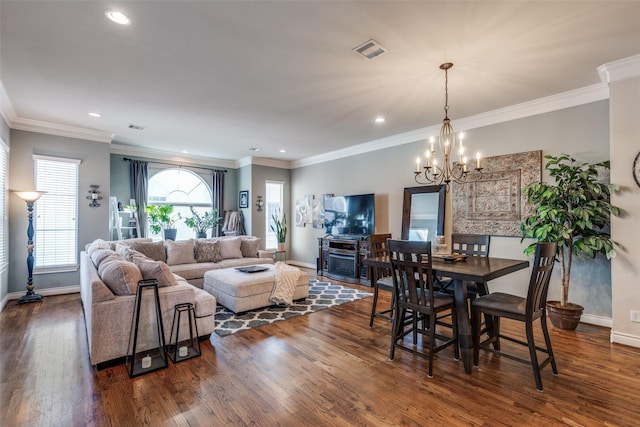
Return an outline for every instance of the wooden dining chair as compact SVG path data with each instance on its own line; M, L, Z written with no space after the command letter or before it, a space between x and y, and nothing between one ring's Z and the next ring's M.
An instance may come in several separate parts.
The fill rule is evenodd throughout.
M490 235L464 234L454 233L451 238L452 254L463 254L469 256L489 257ZM484 295L488 294L488 287L486 283L476 283L475 282L467 284L467 297L470 301L474 299L479 295ZM441 291L453 294L453 279L437 277L437 286Z
M393 320L394 306L393 298L389 308L382 311L377 311L378 296L380 290L390 292L392 295L393 289L393 282L391 278L390 269L382 267L372 267L370 281L371 279L374 291L369 327L373 327L374 317L381 317L389 320ZM387 248L386 241L393 236L390 234L373 234L369 236L369 257L378 257L387 255Z
M493 352L532 366L537 390L542 391L543 387L540 372L550 362L554 376L558 374L547 326L546 319L546 305L547 293L556 253L556 242L537 244L532 272L526 298L499 292L481 296L472 301L472 315L471 320L473 333L474 351L474 365L478 367L479 353L480 349ZM504 317L525 323L526 341L502 334L500 330L500 320ZM528 347L530 356L530 361L501 351L500 338ZM488 339L480 342L481 328L480 323L482 313L493 318L493 329ZM536 346L534 339L533 323L539 318L545 342L545 347ZM540 363L538 362L537 350L548 356ZM489 347L490 342L494 344L493 348Z
M434 290L430 242L395 240L388 240L387 244L391 267L391 276L394 286L393 290L396 312L393 321L390 354L388 359L393 360L396 347L429 359L428 377L433 378L433 358L436 353L450 346L454 347L455 359L459 358L457 322L454 298L450 295L439 293ZM452 327L451 337L437 332L437 327ZM405 336L413 334L413 346L405 345ZM452 324L444 324L440 319L451 315ZM418 334L428 339L426 344L423 338L421 346L417 339ZM428 346L428 353L424 352Z

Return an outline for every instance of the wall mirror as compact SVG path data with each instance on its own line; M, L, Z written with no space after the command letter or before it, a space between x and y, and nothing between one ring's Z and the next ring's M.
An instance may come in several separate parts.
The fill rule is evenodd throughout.
M401 239L408 240L435 241L435 236L444 234L445 199L446 195L446 189L444 185L435 185L431 186L410 187L404 188L403 203L402 228Z

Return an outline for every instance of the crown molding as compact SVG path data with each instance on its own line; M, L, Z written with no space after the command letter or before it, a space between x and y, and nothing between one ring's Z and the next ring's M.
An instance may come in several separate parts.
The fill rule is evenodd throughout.
M237 163L238 168L252 165L256 165L284 169L292 169L292 162L288 161L269 158L258 157L254 156L248 156L238 160Z
M640 55L637 55L604 64L598 67L598 72L603 83L608 84L612 82L629 78L640 76Z
M218 168L225 168L236 169L238 166L236 161L232 160L225 160L206 157L186 156L185 155L177 156L174 152L160 151L156 149L152 150L113 143L110 146L110 153L131 156L136 156L140 157L186 164L196 167L199 166L210 166Z
M3 84L0 79L0 113L5 121L9 127L11 127L11 123L16 120L17 116L16 115L9 97Z
M534 100L460 119L454 121L456 129L464 131L546 113L603 100L609 98L608 86L601 83L562 93ZM424 140L431 135L436 135L440 132L441 123L426 127L361 144L291 162L293 168L297 168L322 163L347 157Z
M99 142L110 143L116 134L108 132L58 124L23 118L17 118L10 123L10 127L14 129L54 135L93 141Z

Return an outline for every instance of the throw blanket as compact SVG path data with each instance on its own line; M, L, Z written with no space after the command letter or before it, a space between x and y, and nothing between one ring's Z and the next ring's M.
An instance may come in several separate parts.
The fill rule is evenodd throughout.
M297 268L289 265L283 262L276 262L275 267L275 282L270 297L270 301L276 304L282 304L291 305L293 301L293 296L295 292L297 282L302 272Z

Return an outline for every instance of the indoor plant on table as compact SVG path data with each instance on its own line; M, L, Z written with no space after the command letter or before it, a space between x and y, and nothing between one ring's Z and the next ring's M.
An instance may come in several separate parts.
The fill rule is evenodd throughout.
M222 218L218 216L218 211L214 208L212 212L206 211L201 215L190 205L190 210L192 214L190 218L185 218L185 224L196 232L196 238L207 238L207 230L211 229L221 224Z
M276 237L278 244L278 251L285 251L285 244L287 232L287 227L286 216L283 212L281 216L272 213L272 219L273 223L270 227L272 231L276 232Z
M158 234L162 231L164 240L175 240L177 231L174 227L176 221L180 219L180 213L173 214L174 207L169 204L164 204L160 205L148 205L146 208L146 212L150 228L154 234Z
M612 240L609 231L611 215L619 216L620 209L610 203L610 193L619 189L618 185L598 181L600 172L610 170L610 161L592 163L577 163L575 159L564 153L557 157L549 155L544 156L548 161L545 166L555 183L531 183L522 190L527 202L533 206L533 213L522 221L521 228L524 238L531 237L543 242L557 241L557 259L561 264L561 301L548 301L547 308L553 325L562 329L574 330L578 325L583 309L580 305L568 302L568 297L573 255L585 255L593 259L599 253L604 255L609 259L615 257L614 245L619 245ZM524 251L531 256L535 250L536 243L532 243Z

